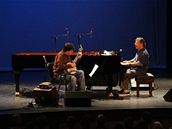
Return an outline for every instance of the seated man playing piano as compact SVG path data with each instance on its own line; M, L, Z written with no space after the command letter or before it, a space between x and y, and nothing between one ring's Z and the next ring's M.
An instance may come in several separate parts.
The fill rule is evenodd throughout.
M82 70L77 70L76 68L76 64L77 60L81 58L82 57L82 53L80 50L77 54L77 55L73 61L72 60L70 56L73 52L73 44L71 43L65 43L63 49L59 52L55 58L54 63L53 69L54 77L55 79L59 79L59 75L64 74L65 74L65 80L69 82L68 85L69 85L67 89L69 91L74 91L78 90L81 91L85 91L85 80L84 71Z
M149 54L146 48L146 44L144 39L141 37L137 37L135 40L135 47L137 51L135 57L133 59L129 60L128 60L121 62L121 64L129 67L125 73L124 72L121 79L120 86L121 90L117 93L124 94L130 94L129 87L129 83L131 78L133 78L137 76L144 75L147 73L149 60Z

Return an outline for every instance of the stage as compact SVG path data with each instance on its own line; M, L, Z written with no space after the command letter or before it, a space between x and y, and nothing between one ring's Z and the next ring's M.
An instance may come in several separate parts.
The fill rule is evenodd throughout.
M14 76L12 72L1 72L0 89L0 116L6 116L17 113L26 114L29 116L31 114L38 114L42 113L47 114L62 116L64 118L70 114L78 115L81 113L87 113L95 116L100 113L103 113L107 115L110 120L110 118L117 119L122 119L123 116L130 115L136 117L145 111L149 111L153 114L155 118L166 119L172 119L171 115L172 111L171 106L172 108L172 102L166 102L163 97L171 88L172 78L168 76L162 76L156 75L156 78L154 84L153 97L149 97L149 93L148 90L140 90L140 97L136 97L136 90L131 90L130 96L123 96L117 99L117 98L112 99L108 99L102 96L105 92L102 86L96 86L93 92L94 94L94 98L92 98L90 107L68 107L64 106L64 99L62 95L59 100L59 106L39 106L36 104L34 104L34 98L24 97L26 96L21 96L15 97L15 89ZM47 75L45 71L25 71L22 73L21 84L20 88L27 88L31 89L38 85L39 83L44 81L47 79ZM28 107L28 104L32 102L34 107ZM118 86L114 87L115 90L119 88ZM118 117L114 117L114 115L117 116Z

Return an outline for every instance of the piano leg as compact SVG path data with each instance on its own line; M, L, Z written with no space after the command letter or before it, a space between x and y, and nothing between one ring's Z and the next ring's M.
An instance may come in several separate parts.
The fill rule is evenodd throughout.
M119 78L119 87L121 85L122 77L124 74L124 72L125 74L128 68L128 66L122 65L120 65Z
M111 72L107 72L109 73L105 73L103 74L104 78L105 81L107 86L106 91L108 93L114 92L113 91L113 86L117 86L118 82L118 77L117 73L113 72L115 73Z
M20 88L19 87L20 75L20 71L14 71L15 79L16 87L15 91L15 95L17 96L21 95L19 94Z

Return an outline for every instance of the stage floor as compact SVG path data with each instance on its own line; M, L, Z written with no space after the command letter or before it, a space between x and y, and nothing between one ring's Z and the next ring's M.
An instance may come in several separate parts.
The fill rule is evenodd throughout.
M168 77L156 77L154 85L153 96L154 97L149 97L149 93L148 90L141 90L140 93L140 97L136 97L136 92L135 90L131 90L131 92L130 96L124 96L118 99L107 99L102 97L105 91L101 89L105 89L106 87L99 86L95 86L94 89L95 91L93 92L96 97L93 98L91 103L91 107L65 107L64 104L64 99L61 94L61 98L59 100L59 105L54 107L50 106L39 106L36 104L32 105L34 106L33 108L27 107L29 103L34 102L34 98L31 98L22 96L16 97L15 94L15 88L14 75L10 72L0 72L1 77L0 84L0 114L12 113L17 112L27 113L42 112L50 112L71 111L86 111L90 110L92 111L96 110L100 110L131 109L144 109L165 108L171 108L172 106L172 102L166 102L163 97L172 87L172 78ZM20 90L21 89L23 88L32 89L47 78L45 72L37 72L31 71L33 72L23 72L21 78ZM113 89L119 89L118 85Z

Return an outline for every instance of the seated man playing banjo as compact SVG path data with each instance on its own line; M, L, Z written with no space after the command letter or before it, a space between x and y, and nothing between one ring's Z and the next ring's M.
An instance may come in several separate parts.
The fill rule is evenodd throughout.
M82 56L82 46L80 46L79 51L76 56L74 60L72 60L70 56L73 52L74 48L72 43L65 43L63 49L59 52L55 58L54 63L53 69L54 77L55 79L59 79L59 75L64 74L65 74L65 78L69 85L67 89L69 91L77 91L75 90L81 91L85 91L85 78L84 71L82 70L77 70L76 67L76 63Z

